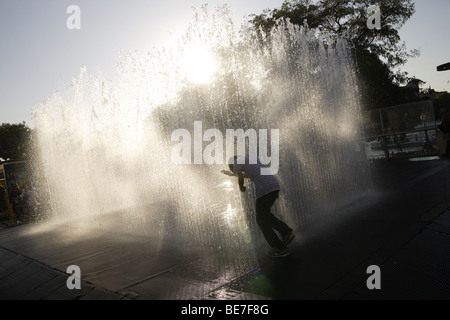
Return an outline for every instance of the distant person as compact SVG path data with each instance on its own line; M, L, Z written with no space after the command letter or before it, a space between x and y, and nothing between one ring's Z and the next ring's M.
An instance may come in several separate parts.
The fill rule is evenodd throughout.
M23 222L23 210L21 195L22 191L17 183L12 186L11 195L11 202L12 208L18 222Z
M272 248L268 255L272 257L285 257L289 255L287 246L294 238L293 230L285 223L274 216L271 211L271 208L278 197L280 187L278 182L274 175L261 175L261 168L265 168L258 158L252 159L255 164L250 163L250 158L247 156L240 160L245 160L244 164L238 164L238 156L230 159L229 167L230 171L222 170L221 172L230 176L237 176L239 187L241 192L245 192L246 188L244 185L244 178L248 178L255 184L256 198L256 220L258 225L262 232L265 239ZM280 234L281 238L276 234L275 230Z
M33 185L28 181L24 182L24 186L21 191L20 197L22 201L23 206L24 216L25 217L27 221L31 221L35 219L37 215L37 203L35 191Z
M438 129L442 132L443 138L442 136L443 141L443 145L445 149L444 153L443 153L446 158L449 158L450 152L450 113L447 112L443 115L441 123L438 127Z
M7 209L7 200L6 202L7 196L7 192L6 188L2 188L4 187L0 185L0 211L8 210Z
M16 185L16 181L14 176L10 174L8 174L7 177L7 188L8 198L11 204L12 201L11 194L13 190L15 185Z

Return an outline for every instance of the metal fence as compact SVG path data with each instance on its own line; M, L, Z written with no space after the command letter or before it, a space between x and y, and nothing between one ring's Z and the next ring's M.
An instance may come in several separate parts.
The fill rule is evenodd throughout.
M432 101L420 101L366 112L363 116L365 134L366 152L368 158L398 158L428 156L436 156L440 154L440 133L437 128L440 124L440 120L436 120Z

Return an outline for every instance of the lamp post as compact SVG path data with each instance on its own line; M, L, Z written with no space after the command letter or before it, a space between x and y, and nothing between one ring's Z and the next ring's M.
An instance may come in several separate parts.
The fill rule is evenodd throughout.
M437 66L437 70L438 72L443 71L445 71L450 70L450 62L448 63Z

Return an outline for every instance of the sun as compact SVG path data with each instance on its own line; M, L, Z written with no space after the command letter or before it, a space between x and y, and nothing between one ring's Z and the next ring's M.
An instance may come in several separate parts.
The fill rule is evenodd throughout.
M184 51L183 60L183 68L185 73L188 80L195 83L207 83L212 81L214 73L217 71L217 63L212 53L208 50L204 48L200 47L191 47L193 48L188 48Z

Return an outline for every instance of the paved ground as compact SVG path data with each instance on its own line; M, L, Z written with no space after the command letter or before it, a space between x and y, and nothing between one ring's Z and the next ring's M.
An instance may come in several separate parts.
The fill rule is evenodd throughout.
M211 246L195 246L185 241L171 241L131 234L100 226L93 232L86 232L85 221L55 226L37 226L28 225L0 230L0 299L39 299L67 299L205 300L238 300L360 299L450 299L450 168L450 162L443 160L430 161L391 163L380 163L373 166L375 189L373 194L353 205L340 210L333 219L328 218L298 230L296 239L291 246L291 256L285 259L275 260L266 257L264 248L252 247L239 251ZM69 277L66 271L69 265L78 265L81 270L81 289L68 290L66 283ZM368 290L366 282L371 275L366 272L370 265L379 266L381 289ZM120 217L101 219L101 225L107 225Z

